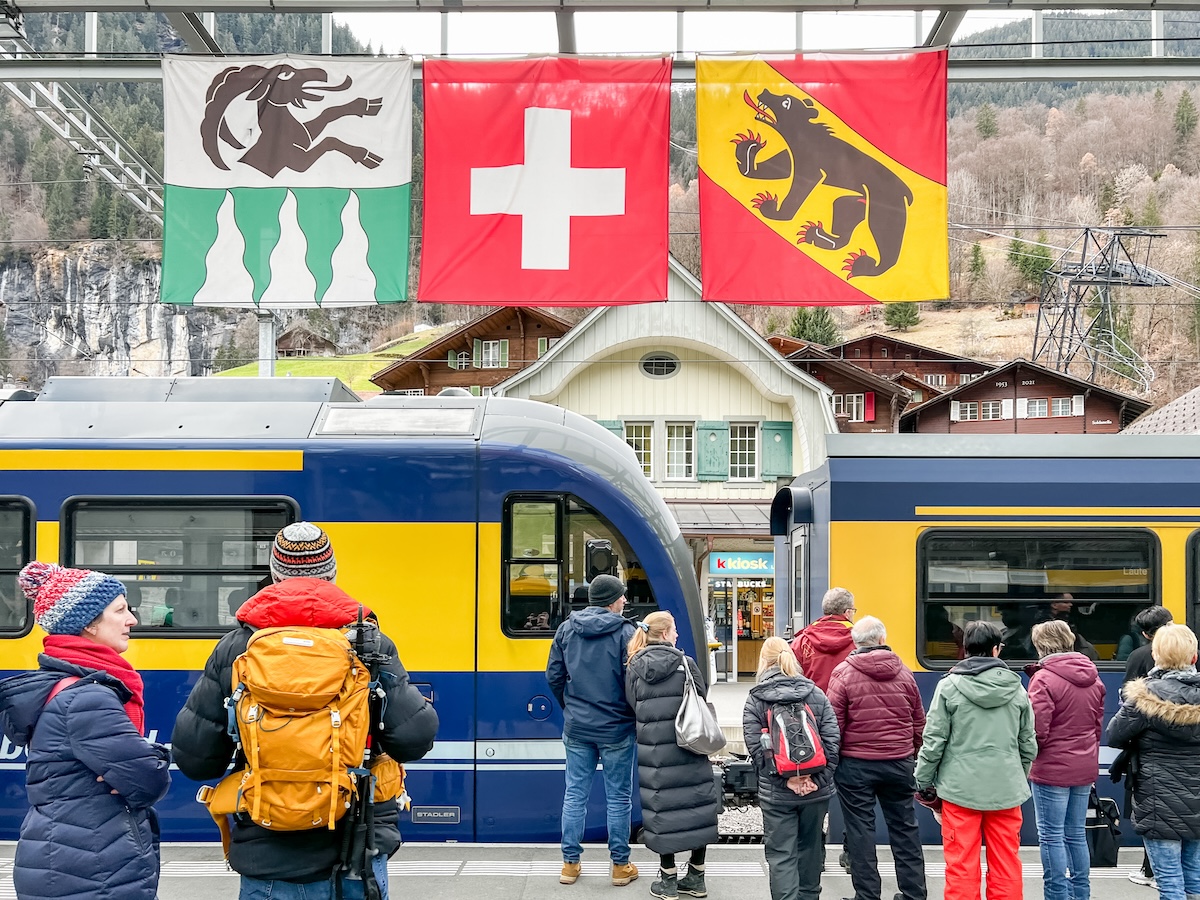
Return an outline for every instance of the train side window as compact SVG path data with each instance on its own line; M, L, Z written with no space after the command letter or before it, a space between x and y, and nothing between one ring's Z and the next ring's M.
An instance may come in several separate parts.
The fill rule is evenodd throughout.
M513 496L506 501L503 529L503 610L501 618L504 633L512 637L550 638L569 613L586 607L589 582L598 574L614 574L627 583L626 616L642 617L658 608L650 584L628 542L601 514L574 496L558 494Z
M70 500L64 509L62 557L66 565L103 570L119 578L127 587L129 605L139 617L137 631L195 636L226 631L233 627L238 606L270 581L269 565L271 542L281 527L298 520L298 509L291 499L256 498L94 498Z
M1134 614L1160 602L1161 574L1159 544L1153 533L1131 529L1075 529L1026 531L987 529L955 531L936 529L925 532L918 542L918 610L919 656L932 667L944 667L963 657L963 627L974 619L997 623L1004 635L1003 659L1029 661L1038 658L1030 637L1033 625L1056 618L1065 621L1076 634L1076 648L1103 663L1121 664L1140 641L1131 624Z
M33 529L34 517L32 504L26 498L0 498L0 633L9 636L24 634L29 630L32 620L30 604L18 588L17 577L22 567L33 558Z
M1195 631L1200 625L1200 530L1196 530L1189 536L1186 547L1186 624Z

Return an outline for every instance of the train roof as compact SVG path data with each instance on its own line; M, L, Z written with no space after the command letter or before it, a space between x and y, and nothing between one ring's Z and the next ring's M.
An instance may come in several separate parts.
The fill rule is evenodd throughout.
M826 436L829 459L854 458L1195 458L1200 458L1200 435L1140 435L1118 434L1094 435L993 435L897 434L839 434Z

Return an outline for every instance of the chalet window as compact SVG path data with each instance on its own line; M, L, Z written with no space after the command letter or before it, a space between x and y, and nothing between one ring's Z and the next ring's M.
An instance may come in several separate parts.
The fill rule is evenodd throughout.
M666 468L666 478L670 480L692 480L695 475L695 461L694 425L690 423L667 423L666 428L667 441Z
M931 386L940 387L946 386L946 374L942 373L930 373L923 376L925 383Z
M471 368L472 362L472 355L471 351L465 350L459 352L457 355L457 367L459 370L463 370Z
M833 410L835 415L847 415L850 422L865 422L865 394L833 394Z
M912 402L917 403L924 401L924 394L923 390L919 389L914 389L912 392Z
M734 480L756 480L758 476L758 425L752 424L730 424L730 435L729 479Z
M886 359L888 356L888 350L885 346L885 348L881 348L881 357Z
M961 402L959 405L959 421L974 421L980 419L980 404L977 402Z
M996 401L984 401L980 402L980 420L998 420L1004 417L1002 401L994 400Z
M680 364L678 358L671 354L663 352L655 352L642 358L640 365L644 374L652 378L668 378L677 373Z
M857 348L854 350L854 354L855 358L861 358L861 349Z
M501 367L501 340L482 341L481 368L497 368Z
M653 423L645 422L625 422L624 427L624 438L636 455L644 473L647 478L652 478Z
M1085 529L1054 528L1015 532L1011 529L929 530L918 541L919 656L936 663L949 664L963 657L962 630L969 621L992 621L1003 630L1001 660L1035 660L1031 637L1032 626L1051 619L1064 620L1098 655L1100 663L1122 668L1130 647L1129 620L1137 611L1160 602L1161 570L1159 543L1151 532L1131 529Z
M401 396L424 396L425 392L424 389L419 388L415 389L403 389L390 392L391 394Z
M1028 399L1026 405L1026 417L1031 418L1039 418L1048 416L1048 400L1043 398L1041 399Z
M1056 417L1064 417L1072 415L1072 397L1062 397L1060 398L1053 398L1050 402L1050 415Z
M977 373L962 373L959 377L959 384L967 384L981 377L981 374Z

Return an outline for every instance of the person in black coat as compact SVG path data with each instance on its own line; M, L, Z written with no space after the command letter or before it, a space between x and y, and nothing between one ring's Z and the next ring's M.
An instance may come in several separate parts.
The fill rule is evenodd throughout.
M199 782L223 778L235 755L235 742L228 732L225 700L232 691L232 667L257 629L286 626L345 628L357 620L361 605L333 584L337 566L326 534L315 525L301 522L286 526L275 539L270 567L276 583L258 592L237 609L238 626L218 641L174 726L171 745L176 763L185 775ZM228 864L242 876L242 896L252 889L265 896L290 890L273 883L312 884L332 881L340 861L344 821L334 831L323 827L301 831L273 831L260 827L243 816L235 816ZM437 712L410 682L392 641L380 632L378 651L389 660L382 665L381 682L387 696L377 741L382 750L401 763L422 758L432 748L438 725ZM387 859L400 846L396 800L387 800L374 804L375 876L387 897ZM342 877L343 886L361 894L361 882Z
M834 774L839 760L840 736L836 716L824 693L812 681L802 675L799 664L786 640L773 636L764 642L760 655L756 684L750 688L743 714L743 736L757 772L759 801L763 817L766 855L772 900L816 900L820 893L820 877L824 859L822 827L834 790ZM770 747L763 747L763 738L768 729L768 710L776 704L806 705L811 712L827 761L825 769L812 775L783 777L775 772Z
M704 874L706 846L718 839L717 822L722 803L708 758L677 746L675 720L682 702L685 685L684 665L689 668L698 691L705 692L705 682L696 663L674 647L678 635L673 617L664 611L648 615L629 642L625 692L636 719L638 774L643 813L644 844L660 856L659 878L651 885L650 894L662 900L673 900L680 894L701 898L707 896ZM674 854L690 849L689 869L682 879L678 878Z
M100 896L126 900L155 900L160 870L158 822L152 806L164 797L170 784L169 753L163 745L144 740L143 679L122 656L129 644L129 630L137 621L127 604L125 585L103 573L32 562L19 575L20 588L34 605L35 620L47 632L37 670L0 681L0 730L13 743L27 748L26 789L30 808L22 824L14 860L13 881L18 900L91 900Z
M1178 900L1200 894L1200 674L1196 672L1197 638L1186 626L1171 624L1159 628L1151 645L1155 666L1146 678L1127 683L1121 708L1109 723L1107 741L1110 746L1129 751L1135 759L1128 769L1133 784L1133 825L1145 844L1162 900Z

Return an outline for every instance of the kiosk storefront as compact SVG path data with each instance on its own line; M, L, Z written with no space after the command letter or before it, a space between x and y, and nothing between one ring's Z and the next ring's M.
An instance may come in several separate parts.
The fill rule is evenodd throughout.
M736 681L739 676L754 677L763 640L775 634L774 585L774 552L768 549L763 552L728 552L715 550L708 556L708 607L713 624L713 641L717 646L710 664L720 680Z

